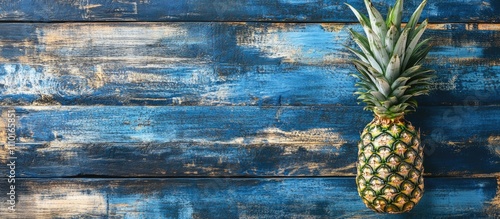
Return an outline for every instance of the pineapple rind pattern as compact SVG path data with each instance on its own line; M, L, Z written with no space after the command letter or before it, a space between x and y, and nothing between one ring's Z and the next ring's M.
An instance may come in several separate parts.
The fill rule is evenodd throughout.
M367 207L381 213L401 213L410 211L418 202L422 196L424 191L423 170L423 150L420 144L420 134L410 123L402 118L392 119L384 119L376 118L365 127L361 135L361 140L358 145L358 152L357 173L356 182L358 186L358 192Z

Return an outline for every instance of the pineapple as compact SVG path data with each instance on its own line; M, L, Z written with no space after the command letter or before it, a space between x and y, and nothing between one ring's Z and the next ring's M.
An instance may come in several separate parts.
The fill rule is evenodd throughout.
M428 24L427 19L417 26L421 13L426 3L424 0L415 11L406 25L401 24L403 5L403 0L397 0L393 8L389 9L386 20L373 5L370 0L364 0L369 17L361 14L358 10L347 4L356 16L363 28L365 35L350 30L353 39L360 49L347 48L358 57L353 63L358 71L354 76L360 80L355 85L359 88L355 93L362 102L366 103L365 109L374 112L374 119L363 130L358 147L357 175L356 180L359 195L368 208L381 213L401 213L410 211L420 200L424 192L423 169L423 149L420 143L420 134L411 123L403 119L406 114L415 110L417 103L414 98L429 92L428 86L434 71L425 68L420 64L430 50L429 39L419 41Z

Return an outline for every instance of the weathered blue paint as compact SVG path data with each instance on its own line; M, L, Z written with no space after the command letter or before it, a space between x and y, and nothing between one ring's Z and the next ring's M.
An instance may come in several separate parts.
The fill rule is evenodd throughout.
M206 0L191 1L187 0L151 0L147 1L133 0L112 1L108 0L64 1L57 1L49 3L34 0L19 0L15 1L0 1L0 19L7 21L37 21L41 22L60 21L256 21L319 22L354 22L355 18L343 3L349 3L358 8L364 8L360 0L337 1L333 0L268 0L264 1L256 0L239 1L225 0L216 1ZM453 21L462 22L499 22L500 7L497 0L455 0L451 1L443 0L435 0L428 3L427 10L423 12L423 17L429 17L432 22L449 22ZM418 6L421 0L407 0L405 6L404 17L409 17L412 10ZM384 14L393 1L381 0L374 1Z
M498 218L500 210L498 179L484 177L497 177L500 172L500 94L500 33L500 0L430 0L422 17L428 17L431 23L425 37L432 37L434 46L427 63L438 75L431 85L431 96L421 97L418 112L406 117L422 130L425 154L426 182L426 194L419 205L409 214L398 216L377 216L364 207L356 192L353 177L359 131L373 117L355 104L353 79L347 75L355 70L348 61L351 56L343 46L352 44L346 28L360 29L343 1L322 0L173 1L147 0L69 0L48 2L32 0L0 1L0 104L18 110L17 181L18 212L5 216L6 202L0 202L0 218L64 218L81 217L142 218L303 218L350 217L367 218L438 218L443 217ZM404 16L406 20L420 0L406 0ZM6 173L6 148L0 148L0 172ZM383 13L392 0L374 0ZM7 180L1 175L0 194L7 194ZM361 0L346 0L357 8L363 8ZM5 127L4 114L0 120L0 128ZM194 177L189 179L174 179L169 177ZM176 21L164 24L156 21ZM237 177L260 177L251 179Z
M220 23L166 23L42 24L6 24L0 24L2 46L0 52L3 62L0 66L0 103L11 105L191 105L239 105L262 106L336 105L351 106L357 104L353 94L355 80L348 75L355 71L348 59L353 57L343 46L353 44L347 32L348 28L360 29L359 25L328 24ZM435 69L438 76L433 82L431 95L420 99L420 105L469 105L471 101L478 105L496 105L500 103L500 67L498 63L500 53L494 52L500 49L499 26L460 24L434 24L425 37L434 37L434 47L426 64L430 68Z
M108 217L131 218L289 218L350 218L354 217L371 218L451 218L455 217L478 218L496 218L500 211L496 195L497 183L495 178L472 179L456 178L430 178L425 180L426 186L425 195L417 206L409 213L401 215L385 215L377 214L364 207L357 194L353 178L316 178L284 179L280 178L256 179L213 178L209 179L34 179L20 179L17 184L19 194L16 214L6 214L6 202L2 202L0 212L8 218L58 217ZM0 186L0 192L7 193L4 186Z
M210 107L124 107L93 106L89 107L17 107L19 118L18 136L22 139L19 146L18 173L24 177L62 177L82 175L116 176L275 176L354 176L359 131L373 118L370 113L362 111L362 107L224 107L220 106ZM422 140L426 147L424 163L427 174L435 176L458 176L495 175L500 173L498 146L500 146L499 117L499 107L422 107L414 114L407 118L422 130ZM6 165L0 165L0 169L5 169Z

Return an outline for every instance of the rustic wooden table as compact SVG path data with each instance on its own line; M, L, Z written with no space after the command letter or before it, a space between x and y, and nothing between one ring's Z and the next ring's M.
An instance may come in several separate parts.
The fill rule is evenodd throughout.
M0 102L1 106L0 135L0 218L382 218L365 207L357 195L354 174L359 133L372 116L356 103L349 52L343 47L352 44L347 28L361 29L342 1L326 0L218 0L64 0L52 1L26 0L0 0ZM421 131L425 146L426 191L421 203L402 218L500 218L500 0L435 0L429 2L422 16L429 18L430 24L425 36L432 37L433 48L426 63L439 74L433 82L431 95L420 98L420 109L408 117ZM421 1L406 0L405 18ZM375 1L379 8L386 8L393 0ZM359 9L363 0L345 0Z

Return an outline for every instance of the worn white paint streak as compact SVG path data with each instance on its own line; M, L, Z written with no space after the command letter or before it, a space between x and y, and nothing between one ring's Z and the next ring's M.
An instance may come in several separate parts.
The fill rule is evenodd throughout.
M82 5L81 4L80 9L85 9L85 10L97 8L103 6L100 4L88 4L86 5Z
M189 219L193 218L193 215L194 211L192 203L189 201L185 201L187 202L183 203L182 207L178 209L178 218L183 219Z
M151 46L162 42L163 39L172 38L177 38L181 39L187 37L187 31L178 25L165 25L161 24L153 25L142 25L78 24L58 24L54 25L45 25L37 28L36 32L39 43L38 46L42 53L37 57L39 62L55 73L65 74L69 73L84 76L88 74L89 68L89 64L99 63L99 60L107 65L93 66L95 72L100 70L105 72L108 67L110 72L121 63L126 66L134 65L136 67L148 67L148 64L161 63L163 67L169 64L187 61L183 58L175 57L161 57L151 56L142 51L146 48L152 48ZM75 67L80 71L68 72L60 70L69 66Z
M119 48L121 53L116 55L126 56L135 54L135 48L144 48L148 45L158 43L159 40L169 37L182 37L188 35L185 29L175 25L132 25L88 24L57 24L59 25L44 26L40 29L37 29L37 35L41 45L44 45L46 52L62 52L56 50L71 47L79 49L94 47L100 47ZM99 56L99 54L94 55Z
M58 88L60 85L52 75L44 72L40 72L36 70L36 69L26 65L9 64L5 64L0 66L0 87L1 94L5 95L14 94L34 94L32 95L52 94L56 93Z
M80 152L78 150L84 146L83 144L65 143L59 140L54 140L49 142L44 142L30 143L31 145L36 144L40 144L36 147L36 153L41 154L51 154L61 162L72 162L77 161ZM23 140L22 142L33 142L33 140L29 141ZM65 164L60 163L61 166Z
M339 148L347 142L341 138L340 133L335 132L331 129L325 128L318 128L301 131L284 131L278 128L267 128L258 132L253 136L235 138L228 142L216 142L219 143L240 144L244 145L267 144L283 145L285 148L284 154L290 154L296 151L300 148L302 148L313 151L314 150L320 150L326 146L332 146Z
M62 218L86 215L106 215L107 211L107 202L105 197L106 195L89 188L72 187L76 185L71 185L67 187L63 185L59 185L54 187L42 189L38 188L32 188L28 191L38 191L33 193L30 195L19 195L19 207L23 207L23 203L28 203L34 206L25 206L26 209L31 209L37 211L40 216L42 215L54 217L64 217Z
M232 91L229 84L223 84L215 88L215 90L210 90L202 94L201 98L200 99L200 104L205 105L222 105L226 104L227 105L231 104L229 100L229 97L237 91Z
M294 144L317 145L325 145L325 143L330 144L337 147L341 147L346 142L341 138L339 133L333 132L333 130L328 128L316 128L303 131L284 131L278 128L268 128L258 132L256 136L250 140L252 144L263 143L276 144L280 143L285 144Z
M38 77L44 76L48 78L36 78L32 80L42 82L49 81L51 86L40 87L35 82L34 86L12 86L12 93L19 93L18 91L23 89L30 93L74 95L90 94L109 83L115 83L174 82L178 83L179 78L165 74L145 74L139 69L144 68L177 68L179 63L189 63L196 66L201 61L172 56L152 56L147 52L142 51L146 48L157 50L162 48L154 46L169 38L177 38L182 39L187 37L187 30L179 25L173 24L140 25L80 24L56 24L54 25L44 25L37 28L36 32L38 42L37 46L40 53L35 56L30 55L30 59L25 61L31 65L36 64L44 67L39 75L34 74L22 74L27 76L34 75ZM126 69L132 66L138 71ZM186 82L192 78L187 79L183 78ZM187 77L191 77L188 73Z
M431 90L449 91L456 90L456 82L458 78L458 75L454 75L446 82L434 82L429 86Z
M246 31L237 35L237 44L241 46L245 46L259 49L260 51L264 53L270 58L283 58L284 61L289 62L295 62L301 52L301 49L299 45L293 45L289 42L282 36L280 32L262 28L258 27L252 27L248 32Z
M113 6L114 10L113 9L114 14L138 14L138 11L137 2L133 1L129 2L130 1L119 0L117 1L112 1ZM83 11L82 16L83 19L88 19L95 16L92 10L98 8L102 7L102 5L100 4L92 4L90 0L79 0L81 1L76 1L75 4L79 9ZM146 3L149 1L145 0L141 0L141 3ZM118 18L121 16L115 16ZM115 5L118 4L120 5Z
M100 87L104 85L105 77L102 72L96 72L91 78L77 77L73 77L71 81L67 79L69 78L63 79L58 78L58 75L54 75L52 70L50 73L46 68L41 67L37 69L29 65L19 64L5 64L0 66L0 94L5 95L9 95L13 94L18 95L32 95L50 97L53 95L83 95L92 93L94 88ZM69 72L73 72L70 68Z
M269 58L280 58L283 62L292 63L323 64L325 58L330 52L341 46L338 40L334 40L340 33L326 31L319 25L304 26L300 25L274 24L271 26L267 27L255 26L248 26L247 30L237 33L236 39L239 46L246 47L252 49L256 49ZM322 49L322 46L332 47L327 49ZM339 28L343 28L340 24ZM344 32L343 34L348 35Z
M122 83L140 83L159 82L167 82L169 79L167 75L161 75L157 74L145 73L131 72L126 75L126 80L122 81Z

